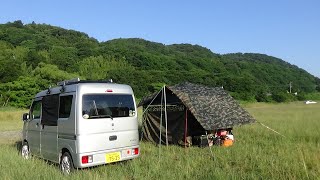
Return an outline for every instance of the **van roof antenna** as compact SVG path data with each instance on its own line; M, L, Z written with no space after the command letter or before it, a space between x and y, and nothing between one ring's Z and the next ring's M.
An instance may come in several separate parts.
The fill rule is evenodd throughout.
M51 86L52 85L50 85L47 91L47 94L50 94L51 92L51 88L50 90Z
M61 90L60 88L60 92L64 92L65 90L65 85L62 85Z

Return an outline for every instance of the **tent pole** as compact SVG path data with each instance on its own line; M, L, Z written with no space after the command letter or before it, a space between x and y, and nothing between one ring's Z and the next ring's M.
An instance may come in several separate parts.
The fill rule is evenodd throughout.
M184 141L185 147L186 149L187 138L186 140L187 136L187 128L188 124L187 123L187 117L188 119L187 114L188 109L186 107L185 116L185 134L184 139L185 143Z
M165 116L166 130L166 145L168 148L168 127L167 114L167 110L166 105L167 107L166 100L166 94L165 85L164 88L164 99L165 107L164 105L165 111Z
M160 146L162 142L162 125L163 111L163 91L162 89L161 102L161 107L160 122L160 128L159 141Z
M207 132L207 130L204 132L206 132L206 136L209 148L211 155L212 158L214 158L214 156L210 145L209 144L209 140Z
M160 147L161 149L162 137L161 139L162 135L162 131L161 133L162 127L162 114L163 100L163 89L160 91L162 91L161 98L161 107L160 122L160 128L159 133L160 131L159 136L159 161L160 163L161 154Z

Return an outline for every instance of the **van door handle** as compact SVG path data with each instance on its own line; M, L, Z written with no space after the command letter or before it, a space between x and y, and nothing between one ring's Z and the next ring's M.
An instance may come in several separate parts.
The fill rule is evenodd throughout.
M117 140L117 136L115 135L111 136L109 136L109 141L112 141Z

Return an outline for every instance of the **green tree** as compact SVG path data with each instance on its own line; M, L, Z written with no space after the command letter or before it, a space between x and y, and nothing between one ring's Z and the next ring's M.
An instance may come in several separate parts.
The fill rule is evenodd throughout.
M109 74L111 70L115 71L123 69L127 69L125 70L131 69L135 69L124 60L126 59L114 59L116 58L110 56L106 57L100 56L96 56L98 57L90 57L86 58L78 64L79 71L79 74L87 78L87 79L94 80L111 78Z
M60 69L69 71L70 72L75 72L75 65L78 61L77 53L77 49L73 47L67 47L57 46L53 46L48 52L50 55L50 63L57 65Z
M3 82L7 82L12 81L16 79L21 75L21 72L20 65L25 62L24 61L22 57L20 55L18 51L20 49L9 49L3 48L0 52L0 81Z
M16 80L8 83L0 84L0 93L2 98L0 100L2 104L2 106L8 106L21 107L25 108L29 107L34 96L37 93L41 90L41 86L39 83L39 79L32 77L22 77L24 76L20 77Z
M46 84L47 86L51 85L55 85L57 82L69 79L71 79L79 77L79 74L69 73L59 69L56 65L42 63L38 63L40 64L35 68L33 72L33 76L41 80L46 83L40 83L42 84Z

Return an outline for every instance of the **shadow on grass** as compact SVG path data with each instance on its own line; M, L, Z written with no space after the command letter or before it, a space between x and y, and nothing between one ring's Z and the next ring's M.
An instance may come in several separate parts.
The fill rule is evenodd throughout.
M18 141L16 141L12 146L16 148L17 153L20 154L20 153L22 146L22 141L20 140Z

